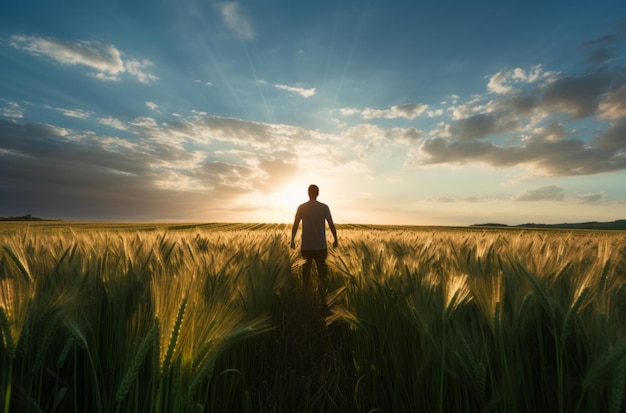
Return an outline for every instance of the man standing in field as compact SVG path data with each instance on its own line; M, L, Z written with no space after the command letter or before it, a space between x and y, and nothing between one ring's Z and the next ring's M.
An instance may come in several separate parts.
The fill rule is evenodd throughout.
M300 205L297 210L292 228L291 241L291 248L295 249L295 237L301 220L302 222L302 237L301 252L302 256L306 261L303 265L303 282L307 284L310 282L310 271L312 266L312 262L315 261L321 284L325 281L328 271L326 263L328 252L326 240L325 223L328 222L329 227L334 238L333 246L335 249L338 245L336 229L329 208L326 204L318 202L319 188L315 185L310 185L308 189L309 201Z

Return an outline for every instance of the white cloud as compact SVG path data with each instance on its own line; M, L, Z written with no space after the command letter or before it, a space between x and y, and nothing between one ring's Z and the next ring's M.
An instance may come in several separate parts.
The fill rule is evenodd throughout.
M19 119L23 118L23 111L19 104L12 102L7 102L5 106L0 108L0 115L6 118Z
M118 130L127 130L127 127L118 119L110 117L106 118L99 118L98 121L100 124L111 127Z
M252 24L248 17L244 15L238 2L226 2L224 3L219 3L217 7L225 24L242 38L247 40L251 40L255 38L255 32Z
M530 68L530 70L526 71L520 68L516 68L512 70L502 71L497 73L490 78L487 86L489 91L499 94L505 94L513 91L516 89L512 85L519 83L533 83L543 79L547 79L555 76L555 72L544 72L541 65L537 65Z
M444 113L443 109L439 108L441 109L433 110L428 110L426 113L429 118L438 117L438 116L442 116Z
M354 108L341 108L340 110L339 108L339 113L343 116L350 116L358 114L362 113L361 112L361 110Z
M125 69L133 76L142 83L148 83L159 79L159 77L155 75L146 72L145 69L154 65L152 62L146 59L142 59L141 61L132 59L134 60L127 60L124 64Z
M305 89L306 88L295 87L286 85L278 84L277 84L272 85L276 88L298 94L299 95L305 98L311 97L311 96L315 95L317 89L313 88Z
M105 80L120 80L121 73L127 73L143 83L159 79L155 75L145 72L145 68L152 65L151 61L144 59L140 61L132 59L124 61L121 52L114 46L95 41L67 41L62 39L31 36L13 35L9 44L17 49L25 51L37 56L46 56L64 65L79 65L86 66L94 70L97 78Z
M147 101L146 103L145 101L146 106L152 110L157 110L159 106L153 102Z
M79 119L86 119L90 117L93 113L94 112L91 112L79 109L69 109L57 108L55 109L68 117Z

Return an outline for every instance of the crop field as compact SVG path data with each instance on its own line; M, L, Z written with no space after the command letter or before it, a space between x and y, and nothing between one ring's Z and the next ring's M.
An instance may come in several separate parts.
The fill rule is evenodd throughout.
M301 279L299 250L289 249L290 224L131 224L40 222L0 224L0 408L5 412L524 412L623 412L626 381L626 232L361 226L338 225L339 247L330 250L328 279Z

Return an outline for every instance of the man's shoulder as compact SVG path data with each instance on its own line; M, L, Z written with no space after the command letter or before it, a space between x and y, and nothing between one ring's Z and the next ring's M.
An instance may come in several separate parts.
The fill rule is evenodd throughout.
M299 205L297 211L300 213L317 213L329 211L329 206L316 200L312 200Z

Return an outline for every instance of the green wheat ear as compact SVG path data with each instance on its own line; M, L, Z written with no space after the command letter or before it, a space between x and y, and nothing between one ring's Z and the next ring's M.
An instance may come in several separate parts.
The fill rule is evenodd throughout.
M79 346L80 347L85 350L89 349L88 343L84 335L75 323L69 320L65 320L64 324L70 334L74 339Z
M153 322L151 327L141 343L138 350L125 373L122 381L116 393L116 401L120 402L125 398L132 384L137 378L140 368L148 352L153 344L157 340L158 334L158 323L156 319Z
M186 296L181 303L172 332L171 333L168 348L163 361L161 369L161 374L165 374L171 367L173 355L178 342L178 338L180 334L180 331L183 320L188 300L188 296Z
M602 379L606 377L610 373L614 372L615 364L622 360L626 355L626 344L623 344L608 355L596 360L589 370L583 382L583 389L589 389L597 386L603 382Z
M530 282L532 286L534 292L540 303L544 309L553 320L554 318L554 308L549 295L545 288L541 284L538 278L532 273L521 263L517 262L516 267L517 271L522 273Z
M60 354L56 364L57 369L61 369L65 363L65 359L66 360L70 350L75 343L74 337L70 336L67 340Z
M0 328L3 334L4 338L4 345L9 359L13 359L15 357L16 349L15 341L11 333L10 325L10 321L6 313L4 308L0 306Z
M26 268L20 260L13 252L8 246L4 245L3 248L7 254L12 260L18 268L21 274L27 282L31 282L32 278L30 274Z
M574 318L578 313L584 302L591 290L588 287L582 290L575 302L572 306L568 311L565 317L561 333L561 339L562 341L566 340L571 330L572 325Z

